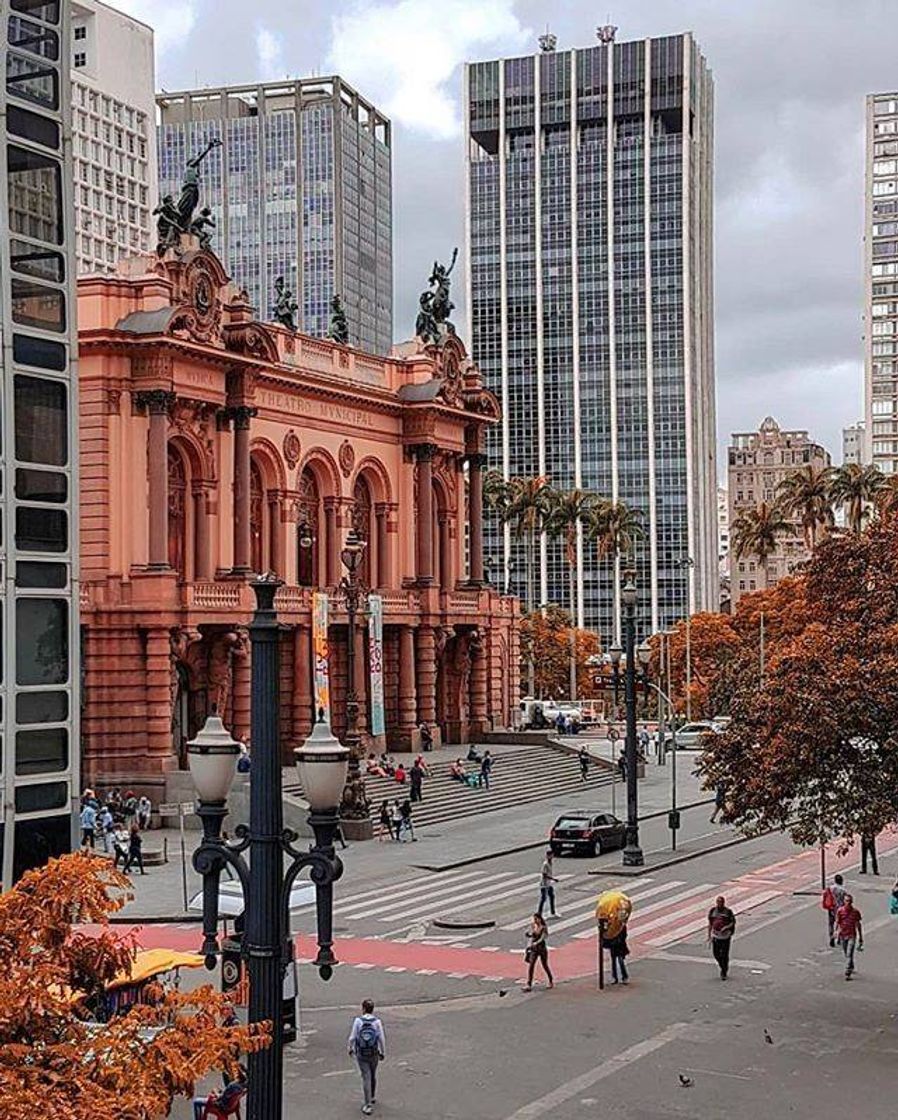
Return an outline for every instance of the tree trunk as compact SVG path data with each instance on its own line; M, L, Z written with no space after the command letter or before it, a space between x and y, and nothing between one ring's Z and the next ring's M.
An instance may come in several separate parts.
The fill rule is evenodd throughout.
M569 688L571 701L577 701L577 668L576 645L576 565L569 565L569 594L571 619L569 633L570 659L570 667Z
M525 548L525 578L527 614L532 616L533 610L532 593L533 571L533 536L532 531L527 529L524 542ZM535 666L532 645L528 653L527 676L527 687L529 696L535 696Z

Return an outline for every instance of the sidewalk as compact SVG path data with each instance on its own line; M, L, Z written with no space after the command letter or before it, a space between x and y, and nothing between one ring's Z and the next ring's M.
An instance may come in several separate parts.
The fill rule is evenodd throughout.
M400 874L406 868L446 869L457 864L542 845L559 812L577 808L612 812L623 818L626 810L625 786L617 784L574 795L567 794L454 822L421 828L416 843L371 842L351 844L341 855L346 869L341 886L360 880L376 880L386 874ZM121 912L120 919L128 920L196 918L185 913L179 831L175 829L153 830L148 836L148 848L157 849L167 840L169 863L147 868L147 875L132 878L136 898ZM666 813L670 803L671 767L649 763L639 786L640 819ZM680 755L677 774L678 803L682 806L709 798L692 772L693 756ZM200 842L200 833L188 830L185 834L187 899L201 892L201 880L192 868L192 854ZM606 740L589 740L590 752L605 755L610 746ZM689 813L684 813L684 832Z

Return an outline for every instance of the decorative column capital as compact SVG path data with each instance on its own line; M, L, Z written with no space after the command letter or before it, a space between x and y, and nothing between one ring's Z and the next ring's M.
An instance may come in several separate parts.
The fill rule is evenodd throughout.
M469 465L469 466L482 469L488 464L488 456L482 452L472 452L474 453L469 453L465 456Z
M249 430L251 419L258 414L258 408L245 405L239 405L237 406L230 406L223 410L226 420L233 421L236 430Z
M134 398L136 406L142 410L146 410L152 415L158 415L167 414L174 404L176 399L176 394L172 391L161 389L139 391Z
M436 445L429 443L421 443L413 446L412 451L416 458L419 462L428 461L432 461L436 456L438 449Z

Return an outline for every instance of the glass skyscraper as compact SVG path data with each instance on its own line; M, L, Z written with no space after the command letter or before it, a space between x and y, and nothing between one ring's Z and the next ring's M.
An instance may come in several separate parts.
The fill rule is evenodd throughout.
M0 443L0 571L0 754L2 881L7 888L23 871L71 848L77 807L79 752L77 542L76 311L74 293L73 180L70 91L70 9L68 0L13 0L3 5L5 69L2 152L6 212L0 254L3 437Z
M658 630L692 610L717 605L717 553L712 264L712 175L713 85L706 63L689 34L615 44L612 28L602 28L599 46L556 52L553 37L544 36L537 56L468 64L465 69L468 307L474 358L502 405L503 425L491 437L489 463L506 477L546 475L557 488L585 487L643 512L646 533L634 555L640 598L640 634ZM619 630L614 562L597 559L594 544L579 540L578 623L598 630L606 647ZM567 604L567 565L562 542L540 541L535 602ZM493 522L487 544L493 567L519 595L524 591L524 549Z
M392 344L392 233L391 124L385 117L337 76L268 84L160 94L158 136L159 196L178 195L186 161L215 137L223 142L202 162L201 201L210 207L217 224L212 244L263 319L271 318L274 305L274 281L282 274L298 299L298 329L313 335L325 336L329 323L331 297L340 293L347 314L351 343L371 353L387 354Z

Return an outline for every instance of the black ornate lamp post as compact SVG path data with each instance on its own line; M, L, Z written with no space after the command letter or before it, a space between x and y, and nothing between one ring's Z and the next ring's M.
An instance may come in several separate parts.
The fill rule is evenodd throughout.
M228 865L237 873L243 890L245 922L242 950L248 962L250 994L249 1022L272 1022L272 1045L249 1056L248 1120L282 1120L283 1046L281 1020L284 974L292 955L289 926L289 897L299 871L307 867L316 889L319 952L315 962L323 979L330 979L336 959L332 947L332 890L343 869L332 843L339 824L338 806L346 775L348 751L332 737L326 725L319 723L306 743L295 751L301 781L310 807L309 821L316 841L308 852L296 849L297 833L283 827L281 760L279 746L278 622L273 599L282 581L267 576L252 583L258 604L249 628L252 649L252 778L250 784L250 824L237 826L235 843L222 840L222 824L227 812L227 797L235 772L239 747L214 712L187 749L204 837L192 860L203 881L203 948L207 967L214 968L218 951L218 897L221 872ZM284 875L284 854L290 861Z
M643 853L639 843L637 757L637 722L635 618L637 595L634 573L626 571L624 585L621 591L624 627L624 648L615 645L610 651L616 682L622 655L624 659L624 681L626 724L625 749L627 788L627 809L626 842L622 855L623 866L642 866L644 862Z
M355 646L356 617L363 599L367 594L358 577L366 543L353 528L349 529L341 554L341 560L347 574L341 579L340 586L346 603L348 637L347 652L346 728L344 742L349 751L349 771L341 805L341 815L344 821L351 821L349 832L356 839L370 838L372 834L369 813L369 804L361 771L361 737L358 724L359 716L359 705L356 687L356 669Z

